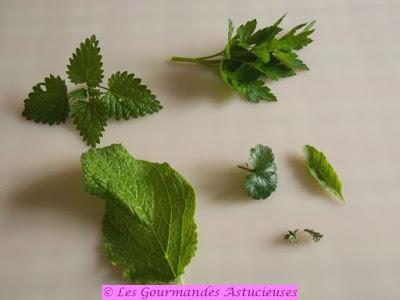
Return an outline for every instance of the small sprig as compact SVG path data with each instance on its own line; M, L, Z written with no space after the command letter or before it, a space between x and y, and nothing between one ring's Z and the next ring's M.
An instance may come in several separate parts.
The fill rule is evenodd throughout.
M279 34L283 30L280 26L284 16L269 26L256 31L257 23L256 18L238 27L235 35L233 23L229 19L228 30L228 40L226 45L223 50L211 55L196 58L172 56L171 61L193 63L209 67L217 71L226 84L246 98L251 102L270 101L277 101L276 97L265 84L265 80L276 80L294 75L299 71L308 69L305 63L299 59L296 52L312 42L311 35L314 31L313 26L315 22L305 23L296 26L283 35Z
M311 235L312 239L315 242L319 242L322 238L323 236L324 235L311 229L304 229L304 233L305 232Z
M67 68L67 75L71 82L78 85L78 88L68 93L65 81L59 76L48 75L42 82L34 86L24 103L25 107L21 114L29 120L50 125L64 123L69 116L73 117L73 122L88 145L95 146L100 140L107 124L107 120L111 118L118 120L136 118L157 112L162 108L160 103L147 87L141 84L141 80L133 74L126 72L117 72L111 75L107 82L107 88L101 85L104 77L102 68L103 64L98 39L93 35L82 42L70 59Z
M293 231L291 230L290 229L286 235L285 233L284 239L290 242L290 243L294 243L294 244L298 243L298 239L297 232L298 234L298 229L297 229Z

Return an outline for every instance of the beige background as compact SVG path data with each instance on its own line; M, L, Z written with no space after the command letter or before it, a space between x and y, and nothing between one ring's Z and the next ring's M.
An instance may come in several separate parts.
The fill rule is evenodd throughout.
M399 202L400 156L399 146L400 2L395 0L265 1L28 1L2 0L0 4L0 272L0 298L17 300L100 299L100 283L121 283L119 271L111 267L101 253L99 234L104 202L82 192L79 157L87 148L71 124L50 127L29 122L20 117L24 98L33 86L50 73L65 76L67 60L81 40L93 33L97 34L101 44L106 75L117 70L132 70L151 88L165 107L159 114L136 120L110 123L100 144L123 143L135 157L159 162L167 161L184 175L195 187L198 196L196 217L199 228L199 250L184 276L187 283L294 283L299 285L302 299L394 299L399 297L395 286L400 280ZM317 19L315 42L300 53L311 70L298 76L269 84L280 102L251 105L227 89L218 77L202 68L168 63L171 55L204 55L220 51L226 40L228 17L238 24L255 17L261 25L267 25L287 11L286 28L308 20ZM247 160L249 148L258 143L270 145L275 152L279 175L279 188L267 201L253 201L246 198L242 186L245 173L234 166ZM306 173L301 156L301 147L307 143L313 144L325 152L341 176L348 203L343 206L322 192ZM294 247L281 242L281 237L287 229L311 227L326 234L321 244L304 243Z

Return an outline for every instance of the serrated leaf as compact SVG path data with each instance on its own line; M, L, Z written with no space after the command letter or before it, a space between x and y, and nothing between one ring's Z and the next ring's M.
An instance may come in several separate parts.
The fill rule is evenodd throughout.
M130 74L126 72L118 72L110 76L108 83L109 92L105 93L102 99L106 104L108 108L108 116L118 120L123 119L135 118L156 112L163 108L160 103L147 87L145 85L141 85L141 80L134 77L134 74Z
M276 97L271 91L264 83L262 80L257 80L250 82L242 82L239 78L239 73L237 70L233 71L233 72L229 70L230 66L224 62L220 67L220 74L223 79L229 86L235 90L241 95L245 97L249 101L255 103L262 101L276 101ZM248 79L252 79L249 76ZM243 76L241 79L243 80Z
M24 102L24 109L22 113L23 116L30 120L47 124L58 124L65 121L69 114L70 109L67 94L67 88L64 81L58 76L56 77L52 75L45 78L44 82L38 84L33 87L33 91L29 93L28 97Z
M160 164L133 158L122 145L112 145L101 149L92 149L82 155L82 166L86 191L105 199L105 214L103 220L103 245L106 253L112 264L122 267L125 278L136 284L158 284L177 283L181 282L185 267L189 264L197 249L197 240L196 225L194 220L195 204L195 195L192 187L181 175L166 163Z
M323 153L314 147L310 145L306 145L302 148L305 156L307 166L310 173L324 189L335 196L343 203L346 203L342 193L342 185L340 180L336 172Z
M88 101L75 101L72 105L72 115L73 121L76 127L79 131L84 141L86 141L88 145L94 147L98 143L100 143L100 138L107 124L107 108L104 103L104 102L97 98L92 98Z
M257 23L256 19L252 19L254 20L249 21L245 24L239 26L237 30L237 35L239 42L244 44L245 46L247 43L247 41L256 29Z
M87 99L88 97L88 90L85 88L80 88L78 89L77 89L68 93L68 98L74 100L82 100L82 101Z
M278 59L282 64L289 68L296 69L308 70L308 68L298 57L295 53L291 52L286 52L278 50L277 50L273 52L274 57Z
M253 168L254 169L243 168L252 172L246 177L245 184L245 188L248 195L252 198L257 200L261 199L265 199L271 195L271 193L275 191L277 186L277 182L276 165L274 161L274 156L272 151L269 147L261 145L257 145L250 150L250 162Z
M76 84L85 83L89 86L94 87L100 84L103 78L102 59L100 52L99 43L94 34L79 45L80 46L72 56L69 61L68 69L67 73L69 78L72 82Z
M306 23L299 25L295 27L279 39L276 43L276 48L286 51L293 50L299 50L311 43L313 40L309 36L315 31L312 28L316 21L313 21L308 24ZM298 30L304 27L306 26L302 32L297 33Z
M262 72L265 77L271 80L279 80L279 79L288 77L293 76L296 74L292 69L287 67L279 62L276 58L272 57L268 63L269 64L266 64L260 61L255 61L257 62L252 63L254 67L258 69L261 73Z
M279 19L272 25L268 27L266 27L257 31L247 40L248 44L253 44L257 45L266 44L270 43L273 38L280 32L283 30L279 26L283 19L284 19L285 15Z

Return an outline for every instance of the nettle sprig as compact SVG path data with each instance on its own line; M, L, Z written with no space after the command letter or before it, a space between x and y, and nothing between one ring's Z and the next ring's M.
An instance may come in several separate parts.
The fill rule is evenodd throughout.
M275 80L295 75L297 71L308 70L308 68L304 62L298 58L296 51L301 49L312 42L310 36L314 31L313 26L315 22L305 23L296 26L283 35L279 35L283 29L279 26L285 16L283 16L272 25L256 31L257 21L254 19L238 27L235 36L233 23L229 19L228 36L228 42L223 50L215 54L207 56L194 58L182 57L172 57L171 61L194 63L207 66L217 70L224 81L233 89L246 98L251 102L270 101L275 101L278 99L265 84L266 80Z
M93 35L82 43L69 60L67 75L71 82L80 86L68 93L65 81L59 76L50 75L42 82L35 85L25 101L25 107L22 114L29 120L50 125L64 123L70 115L73 119L73 122L88 145L95 146L100 140L107 124L107 120L111 118L115 120L136 118L157 112L162 108L160 103L147 87L141 84L141 80L131 73L119 71L111 75L107 82L107 86L101 86L104 77L102 59L98 39Z

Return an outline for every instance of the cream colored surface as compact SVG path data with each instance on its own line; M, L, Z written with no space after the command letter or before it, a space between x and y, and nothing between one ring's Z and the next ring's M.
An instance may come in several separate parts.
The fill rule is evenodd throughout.
M103 201L87 195L82 191L79 157L87 148L71 124L50 127L29 122L20 117L24 98L33 86L50 73L66 76L65 71L69 56L81 40L95 32L101 43L106 76L117 70L132 70L151 88L165 107L159 114L132 121L110 122L101 144L123 143L135 157L155 161L167 161L187 178L197 190L198 252L186 272L185 281L189 283L294 283L299 285L302 299L312 300L355 299L394 299L399 297L395 286L400 280L399 200L400 160L399 80L400 72L400 2L394 0L264 1L5 1L0 4L0 256L0 298L17 300L100 299L100 283L121 283L119 272L110 266L101 253L100 236ZM317 19L315 42L300 53L312 70L294 77L269 84L280 102L251 105L229 91L218 77L199 67L168 63L171 55L204 55L221 50L226 40L228 17L237 24L256 17L261 25L269 24L287 11L286 28L304 21ZM267 201L253 201L246 198L242 186L245 173L234 166L247 160L249 148L258 143L270 145L275 152L279 177L278 190ZM322 192L306 173L301 156L301 147L309 142L324 151L342 177L347 204L343 206ZM326 234L321 244L304 243L294 247L281 242L281 238L287 229L311 227Z

